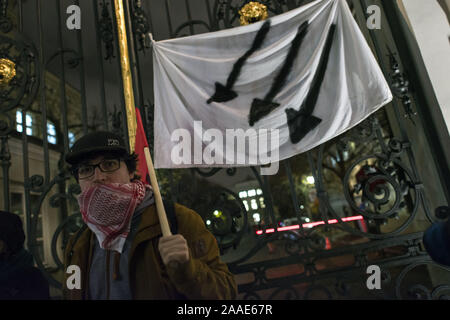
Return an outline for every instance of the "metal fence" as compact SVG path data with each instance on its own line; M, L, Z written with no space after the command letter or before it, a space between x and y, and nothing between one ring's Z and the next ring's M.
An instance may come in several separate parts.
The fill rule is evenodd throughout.
M406 32L396 3L362 0L347 0L396 97L393 102L350 131L306 153L281 162L282 171L275 176L260 176L258 168L159 170L158 175L163 194L198 211L219 242L223 257L238 280L240 297L247 299L356 299L360 298L395 299L449 298L450 270L431 261L421 242L424 229L436 219L433 210L448 203L448 167L439 151L442 147L433 136L433 127L427 117L427 104L435 102L426 99L421 79L401 62L411 60L411 51L397 45ZM102 0L88 1L16 1L0 0L0 67L16 71L9 82L4 79L13 71L3 71L0 86L0 155L2 170L3 208L23 215L26 227L27 245L54 288L61 288L62 268L61 253L69 237L82 224L75 196L80 191L62 159L75 139L89 131L108 129L127 135L113 1ZM238 10L248 1L220 0L162 0L142 1L125 1L136 106L141 110L149 141L152 145L153 93L152 60L148 33L158 40L235 27L239 24ZM267 5L270 17L310 2L291 0L269 1L261 1ZM83 13L81 30L66 29L67 7L77 4ZM367 29L367 7L374 4L381 8L382 30ZM376 265L381 269L382 289L371 290L367 285L369 265ZM293 221L299 227L285 228L279 222ZM13 201L13 189L23 197ZM427 160L426 170L417 166ZM253 190L252 195L240 192Z

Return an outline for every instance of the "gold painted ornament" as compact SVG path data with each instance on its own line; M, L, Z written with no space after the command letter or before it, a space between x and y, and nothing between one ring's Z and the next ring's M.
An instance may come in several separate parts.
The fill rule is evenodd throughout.
M240 18L240 24L242 25L246 25L260 21L268 18L267 6L258 2L249 2L239 10Z
M10 60L5 58L1 58L0 61L0 85L6 85L15 77L16 73L15 64L14 62Z

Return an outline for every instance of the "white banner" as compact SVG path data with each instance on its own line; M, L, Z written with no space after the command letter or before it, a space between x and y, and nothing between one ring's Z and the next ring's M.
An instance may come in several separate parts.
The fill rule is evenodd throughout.
M378 109L392 100L392 95L380 69L358 26L353 18L345 0L321 0L257 23L216 32L168 40L153 42L155 109L154 131L155 168L218 167L261 165L276 162L309 150L333 138L358 124ZM269 169L265 174L274 174Z

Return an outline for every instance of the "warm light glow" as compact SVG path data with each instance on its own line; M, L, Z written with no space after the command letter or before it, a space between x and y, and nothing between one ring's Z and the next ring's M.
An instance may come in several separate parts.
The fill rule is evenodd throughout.
M308 176L306 179L307 183L310 184L314 184L315 182L315 180L313 176Z
M277 231L285 231L298 229L301 227L298 225L294 225L290 226L282 227L277 228Z
M361 215L357 216L349 217L342 218L342 221L346 222L350 221L363 220L363 216Z
M243 191L239 192L239 197L242 198L246 198L247 196L247 192L246 191Z
M301 225L305 228L311 228L316 226L319 225L325 224L325 222L324 221L320 221L318 222L314 222L308 223Z
M314 222L302 224L303 229L304 228L311 228L319 225L323 225L326 223L323 221L316 221L318 222ZM277 228L278 233L279 232L298 229L300 228L300 225L294 225L290 226L282 227ZM355 221L364 219L362 215L358 215L358 216L347 217L340 219L344 222ZM330 219L332 220L328 220L328 224L335 224L339 222L339 220L335 219ZM275 232L274 228L264 230L266 234ZM258 230L255 234L260 235L264 233L264 231L262 230ZM306 221L309 221L309 217L308 220Z
M210 225L211 223L210 219L209 221L208 219L206 222L207 225Z

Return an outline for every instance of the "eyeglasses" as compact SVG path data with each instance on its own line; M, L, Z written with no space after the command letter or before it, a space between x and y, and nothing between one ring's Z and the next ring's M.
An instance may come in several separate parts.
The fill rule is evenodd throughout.
M100 163L93 165L84 164L86 165L81 165L76 169L79 179L85 179L89 178L93 176L97 167L99 168L101 172L111 173L119 169L120 167L120 162L122 162L118 159L105 159L100 162Z

